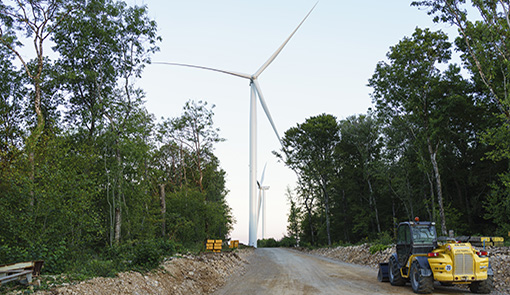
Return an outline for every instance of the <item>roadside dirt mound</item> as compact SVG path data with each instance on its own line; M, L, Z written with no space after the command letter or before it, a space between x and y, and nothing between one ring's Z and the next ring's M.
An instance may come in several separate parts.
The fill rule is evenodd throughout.
M369 266L374 268L378 268L379 263L389 261L391 254L395 252L395 246L389 248L385 250L370 254L370 244L362 244L364 245L316 249L309 252L311 253L339 260L343 262L351 263ZM495 289L503 294L510 294L510 247L489 247L488 250L490 254L490 260L492 268L494 271L494 281Z
M198 256L193 256L189 255L177 258L172 258L164 262L159 269L144 274L137 272L127 272L118 274L116 278L109 278L99 277L72 285L61 287L51 291L38 292L35 294L60 294L64 295L77 294L95 294L99 295L122 294L204 294L211 293L224 284L226 280L232 273L245 271L243 267L246 263L249 256L253 254L253 250L249 249L243 249L235 252L225 253L205 253Z
M389 261L391 254L395 252L395 246L386 249L382 251L377 252L374 254L370 254L370 244L361 244L363 245L331 248L324 248L312 250L311 253L324 256L331 258L337 259L343 262L351 263L370 266L376 268L380 262Z

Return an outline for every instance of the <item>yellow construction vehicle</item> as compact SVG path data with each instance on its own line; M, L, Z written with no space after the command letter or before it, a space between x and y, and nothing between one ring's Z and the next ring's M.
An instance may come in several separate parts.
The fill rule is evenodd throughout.
M396 253L393 253L388 262L380 263L378 281L388 281L395 286L404 286L409 280L415 293L431 293L434 288L433 281L438 281L443 285L468 284L472 293L490 293L493 288L493 273L487 251L475 249L470 243L461 243L452 238L437 238L435 223L431 222L420 222L417 217L414 222L403 222L398 225L397 236Z

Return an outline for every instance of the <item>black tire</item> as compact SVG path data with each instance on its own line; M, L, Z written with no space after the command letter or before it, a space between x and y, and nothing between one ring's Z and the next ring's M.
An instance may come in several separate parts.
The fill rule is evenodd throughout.
M493 276L489 276L488 275L487 280L483 281L474 282L470 284L470 290L472 293L487 294L491 293L494 287L493 284Z
M379 268L378 275L377 277L379 282L387 282L389 281L388 277L384 277L383 274L381 267L381 265Z
M411 266L410 275L410 279L412 287L412 288L415 293L424 294L432 293L434 289L433 282L433 277L431 276L423 276L421 270L422 268L417 260L414 260Z
M397 286L401 286L405 285L406 281L401 275L400 268L399 270L398 264L393 255L391 258L390 256L389 267L389 280L391 284L392 285Z

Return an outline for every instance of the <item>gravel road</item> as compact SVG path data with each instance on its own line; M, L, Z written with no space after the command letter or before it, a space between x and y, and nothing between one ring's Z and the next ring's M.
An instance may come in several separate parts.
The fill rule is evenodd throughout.
M359 295L368 294L414 294L409 283L403 287L392 286L388 283L381 283L377 281L377 271L369 267L343 263L327 258L304 253L294 250L279 248L258 248L251 257L244 272L233 276L224 287L213 293L217 295L226 294L278 294L355 294ZM437 285L433 294L471 294L462 289L453 287L444 287Z

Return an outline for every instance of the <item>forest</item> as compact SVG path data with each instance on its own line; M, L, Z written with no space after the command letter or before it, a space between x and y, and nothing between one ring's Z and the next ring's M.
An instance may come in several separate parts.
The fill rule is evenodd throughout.
M181 117L157 119L144 107L145 93L136 84L160 44L156 22L148 17L148 6L131 6L116 0L30 1L0 2L0 264L39 259L46 260L45 272L78 272L105 275L128 268L155 267L162 257L183 249L201 249L207 238L228 239L234 220L227 202L226 174L214 152L214 145L224 140L214 125L214 106L204 101L188 101L182 108ZM385 61L376 64L373 76L366 79L372 90L373 107L364 114L341 119L326 113L310 117L284 133L282 149L273 153L299 177L294 189L289 189L290 210L286 245L317 246L359 242L392 236L396 223L418 217L436 222L440 233L505 235L510 229L510 101L508 94L510 30L508 1L472 1L480 16L476 22L467 14L464 0L430 0L411 3L428 12L435 20L457 26L459 34L452 45L444 32L420 28L390 48ZM451 63L453 52L460 54L462 65Z
M46 1L17 1L10 4L0 3L0 264L43 258L46 272L73 271L73 267L86 267L88 263L96 263L89 267L108 271L121 270L125 267L144 267L157 264L163 255L169 255L180 249L198 249L207 238L225 239L233 225L231 210L226 202L225 172L214 154L214 144L223 141L213 123L213 106L201 101L188 101L182 108L182 116L157 120L144 108L145 92L135 85L160 42L155 21L149 18L147 7L129 7L124 2L111 0L75 1ZM117 262L131 265L110 265Z
M290 207L287 237L306 245L348 244L377 239L390 242L397 224L417 217L436 222L438 235L447 235L451 229L457 235L506 235L510 230L510 175L509 171L510 145L510 100L508 95L510 44L509 1L484 1L433 0L429 1L415 1L411 4L425 11L436 21L451 25L459 31L452 44L445 32L416 27L413 34L390 47L385 60L378 63L372 76L368 79L373 105L366 114L355 115L339 120L332 114L324 113L308 118L285 132L282 149L274 154L299 176L296 190L288 193ZM461 65L451 62L454 54L460 55Z

